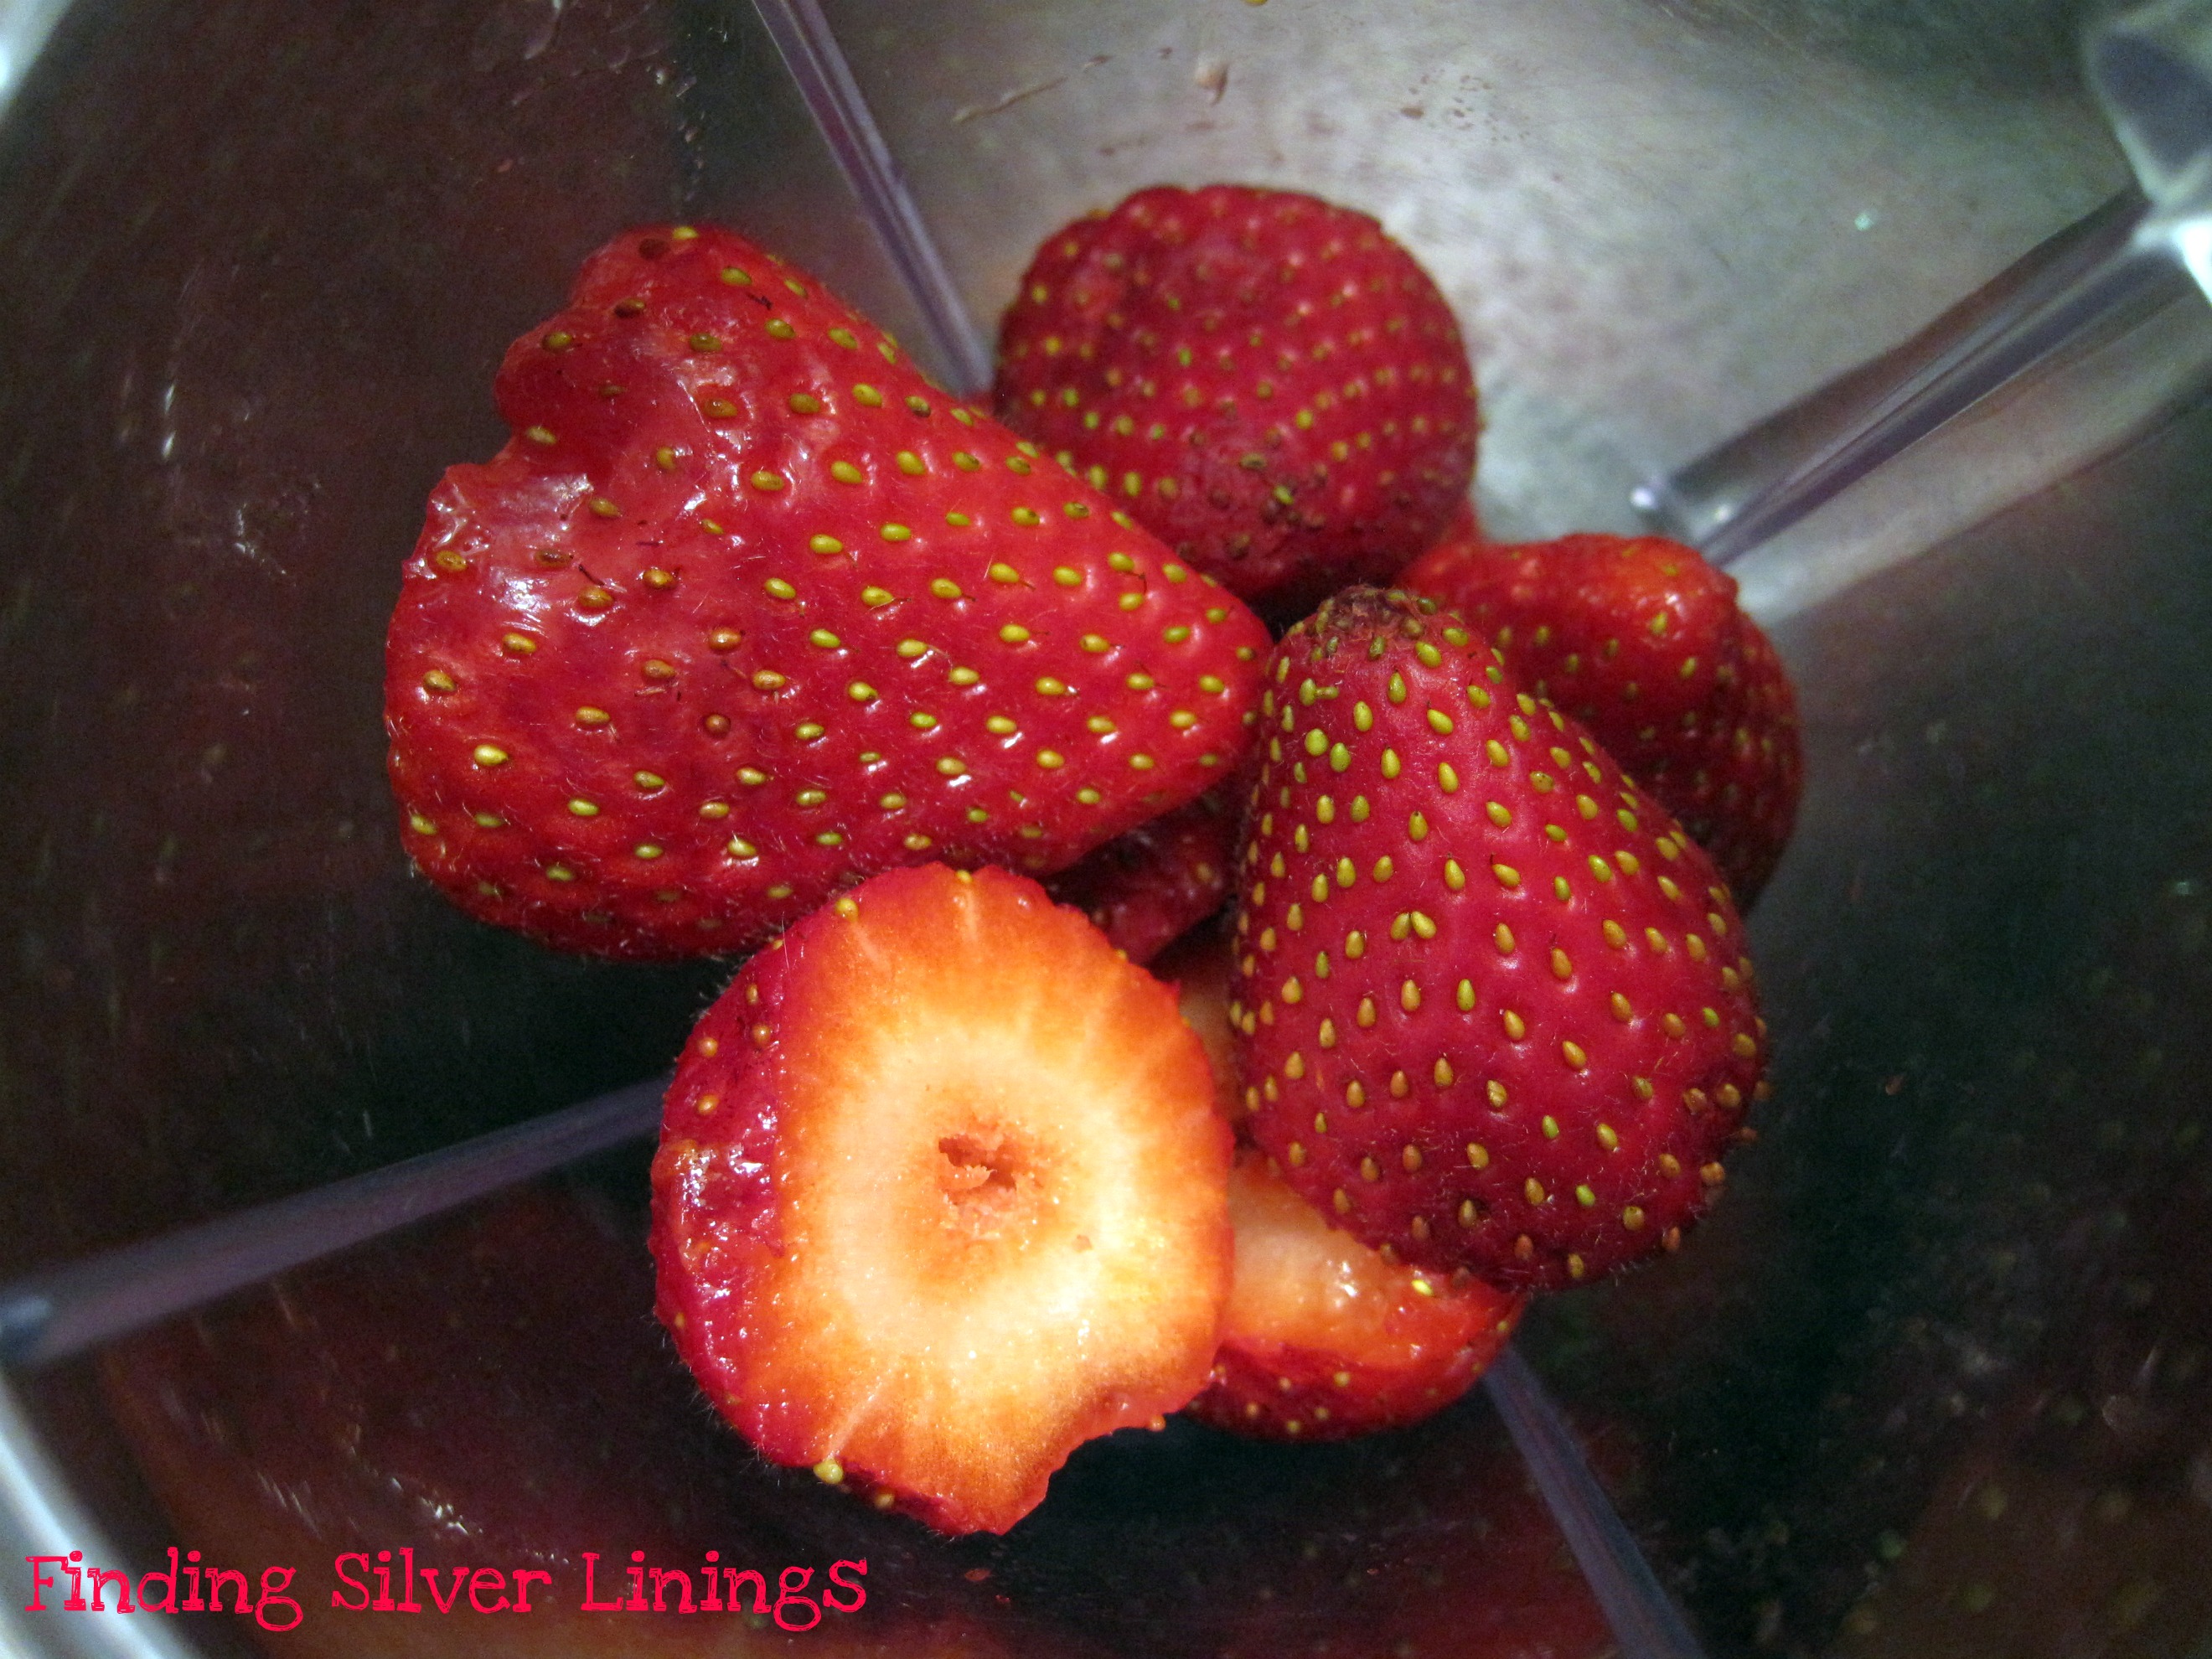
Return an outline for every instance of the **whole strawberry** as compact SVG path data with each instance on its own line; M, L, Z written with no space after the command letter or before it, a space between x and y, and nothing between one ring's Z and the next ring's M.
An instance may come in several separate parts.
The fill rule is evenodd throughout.
M1360 588L1330 600L1278 646L1262 708L1268 740L1240 865L1235 1019L1254 1134L1297 1191L1362 1241L1420 1267L1468 1268L1508 1290L1555 1288L1597 1277L1678 1241L1723 1179L1720 1158L1759 1088L1765 1043L1737 914L1710 860L1576 722L1517 686L1492 651L1431 600Z
M1232 774L1244 748L1265 631L1237 600L1178 562L1089 488L922 379L887 338L798 272L727 231L680 227L623 235L586 262L569 307L509 349L496 389L514 438L489 465L453 467L436 490L389 630L386 695L392 776L415 861L466 910L555 945L618 957L671 957L743 949L872 870L933 860L1051 871Z
M1771 874L1791 835L1802 785L1802 745L1794 692L1768 638L1736 605L1737 582L1684 544L1654 537L1578 534L1541 544L1497 546L1473 538L1437 546L1401 573L1401 584L1457 610L1497 645L1519 678L1584 722L1626 770L1663 804L1715 860L1740 902L1747 907Z
M1452 313L1428 275L1368 216L1291 192L1217 184L1193 192L1165 186L1143 191L1046 239L1003 323L996 399L1002 419L1081 470L1184 557L1244 597L1297 613L1344 582L1386 577L1433 542L1464 503L1473 474L1479 425L1474 379Z

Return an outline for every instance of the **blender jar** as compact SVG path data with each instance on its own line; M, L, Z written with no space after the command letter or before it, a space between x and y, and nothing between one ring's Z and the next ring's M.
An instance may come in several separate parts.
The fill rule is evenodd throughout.
M431 483L502 439L485 389L506 343L558 306L579 258L629 222L719 220L823 275L949 379L964 370L957 318L985 341L1042 234L1145 184L1229 179L1309 191L1374 214L1437 276L1468 334L1486 404L1480 505L1499 536L1636 527L1635 493L1895 348L2131 185L2128 165L2077 68L2083 9L2060 0L1413 0L1394 5L831 0L816 13L936 261L924 272L848 178L768 25L740 0L495 0L410 8L88 0L15 9L0 138L0 328L1 904L11 955L0 982L0 1280L27 1278L454 1145L653 1077L725 971L571 962L469 923L408 874L382 774L382 632ZM319 1604L343 1540L477 1538L491 1552L748 1552L768 1564L869 1553L869 1609L788 1638L770 1615L660 1638L587 1620L468 1626L480 1652L846 1642L904 1653L2203 1654L2212 1620L2212 1200L2203 1011L2212 991L2212 697L2196 664L2212 640L2212 413L2198 391L2212 341L2201 301L2174 295L1966 410L1735 564L1801 689L1809 779L1796 844L1751 921L1774 1038L1774 1093L1714 1215L1679 1258L1534 1309L1498 1385L1419 1429L1338 1449L1233 1445L1188 1425L1086 1449L1008 1538L944 1543L761 1469L700 1411L646 1315L638 1152L623 1149L8 1379L0 1496L5 1553L155 1569L173 1543L298 1563L297 1594ZM28 1613L29 1577L0 1621L25 1651L368 1651L430 1637L305 1605L301 1621Z

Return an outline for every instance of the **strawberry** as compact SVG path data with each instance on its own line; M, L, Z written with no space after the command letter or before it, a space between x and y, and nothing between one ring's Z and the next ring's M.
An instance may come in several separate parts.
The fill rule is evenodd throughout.
M1094 852L1046 884L1055 899L1082 910L1132 962L1146 963L1182 934L1222 908L1226 898L1238 827L1237 805L1225 788L1218 787L1190 805L1139 826Z
M1278 645L1262 711L1271 732L1240 865L1236 1020L1254 1133L1295 1189L1364 1242L1431 1269L1466 1267L1507 1290L1554 1288L1596 1277L1679 1240L1723 1178L1720 1158L1759 1085L1764 1042L1736 911L1710 860L1577 723L1522 689L1455 617L1411 595L1360 588L1331 600Z
M1659 538L1577 533L1549 543L1494 546L1472 538L1434 548L1401 574L1400 583L1458 611L1499 646L1516 675L1589 726L1602 744L1706 849L1746 906L1770 878L1792 831L1803 766L1795 695L1769 640L1736 604L1737 582L1686 546Z
M1297 193L1218 184L1193 192L1165 186L1139 191L1104 215L1075 222L1042 243L1003 323L995 399L1002 419L1123 499L1140 522L1238 594L1296 614L1343 582L1387 576L1431 543L1463 506L1473 475L1479 423L1474 376L1453 315L1430 276L1368 216Z
M1221 929L1205 928L1192 931L1148 964L1155 976L1176 987L1181 1015L1202 1043L1214 1080L1217 1110L1225 1121L1236 1126L1245 1115L1237 1071L1235 1036L1229 1022L1228 1006L1234 958Z
M1224 1193L1230 1146L1200 1044L1176 1014L1173 993L1126 961L1076 912L1054 907L1036 884L1007 872L925 867L880 875L793 928L753 960L700 1022L669 1093L653 1176L660 1315L714 1404L768 1458L858 1484L945 1531L1006 1530L1042 1498L1048 1477L1081 1441L1178 1409L1205 1384L1231 1266Z
M1238 602L1175 562L1099 496L921 378L888 339L794 270L726 231L684 228L623 236L586 263L570 307L509 349L496 388L514 437L489 465L453 467L436 490L389 630L386 698L392 777L416 864L470 913L558 945L620 957L670 957L742 949L872 870L930 859L1052 870L1234 773L1266 634Z
M1218 1427L1261 1438L1338 1439L1420 1420L1459 1398L1503 1348L1519 1317L1521 1302L1461 1273L1443 1279L1393 1261L1324 1223L1314 1208L1291 1193L1264 1156L1247 1147L1230 1176L1229 1206L1236 1237L1235 1271L1211 1382L1186 1413ZM1204 1044L1215 1072L1218 1109L1233 1124L1247 1116L1236 1079L1236 1035L1229 1018L1229 988L1234 957L1218 934L1193 934L1156 963L1160 976L1177 979L1181 1012Z
M1484 538L1473 500L1469 497L1459 502L1453 514L1438 534L1435 545L1441 546L1459 543L1481 543Z
M1518 1320L1522 1300L1463 1274L1446 1279L1385 1260L1376 1252L1329 1225L1268 1168L1265 1156L1248 1149L1231 1172L1228 1197L1235 1237L1235 1273L1210 1385L1187 1409L1189 1414L1222 1428L1261 1438L1335 1440L1420 1420L1460 1398L1503 1348Z

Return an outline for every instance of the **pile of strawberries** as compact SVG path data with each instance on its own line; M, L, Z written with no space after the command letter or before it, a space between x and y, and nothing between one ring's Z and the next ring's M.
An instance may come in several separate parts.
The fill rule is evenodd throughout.
M683 226L623 235L586 262L568 307L512 347L496 386L514 439L489 464L453 467L434 493L388 640L390 770L415 863L467 911L559 947L630 959L754 951L690 1038L667 1100L654 1182L659 1313L714 1404L759 1450L951 1531L1011 1527L1081 1440L1180 1410L1247 1433L1319 1440L1412 1421L1461 1395L1510 1337L1526 1294L1584 1283L1678 1243L1717 1191L1761 1082L1766 1045L1738 908L1771 872L1795 812L1801 764L1790 687L1728 580L1673 543L1589 535L1528 548L1484 544L1467 509L1479 426L1474 374L1449 310L1426 275L1368 218L1299 195L1224 185L1146 191L1048 240L1006 319L994 417L928 383L890 338L774 256L724 230Z

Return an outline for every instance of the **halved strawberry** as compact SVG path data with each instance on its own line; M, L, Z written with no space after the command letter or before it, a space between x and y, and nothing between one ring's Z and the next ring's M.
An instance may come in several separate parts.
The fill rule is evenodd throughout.
M1210 1386L1186 1410L1216 1426L1263 1438L1331 1440L1406 1425L1432 1414L1463 1395L1508 1343L1523 1302L1461 1273L1448 1277L1398 1264L1324 1222L1320 1213L1283 1183L1263 1153L1248 1148L1230 1176L1230 1212L1236 1238L1236 1270Z
M1081 1441L1178 1409L1206 1382L1231 1265L1224 1189L1231 1137L1216 1115L1206 1060L1166 988L1123 960L1089 922L1012 873L928 866L879 876L801 922L754 959L699 1024L668 1097L654 1178L659 1313L715 1406L769 1458L866 1486L944 1531L1005 1530L1042 1500L1049 1476Z
M1217 1108L1225 1121L1236 1125L1246 1115L1229 1009L1235 958L1224 929L1208 928L1192 931L1149 964L1155 976L1176 988L1180 1013L1202 1043L1215 1081Z
M1153 819L1096 850L1046 884L1056 900L1081 908L1133 962L1146 963L1183 934L1222 908L1229 895L1242 799L1231 789L1218 787L1188 805Z
M1237 600L1176 561L1095 491L921 377L886 337L797 271L726 230L680 227L619 238L586 262L568 307L509 349L497 388L514 438L489 464L452 468L436 489L389 629L386 708L407 849L427 875L471 914L562 947L638 958L741 951L874 870L932 860L1050 872L1232 775L1245 747L1265 629Z

